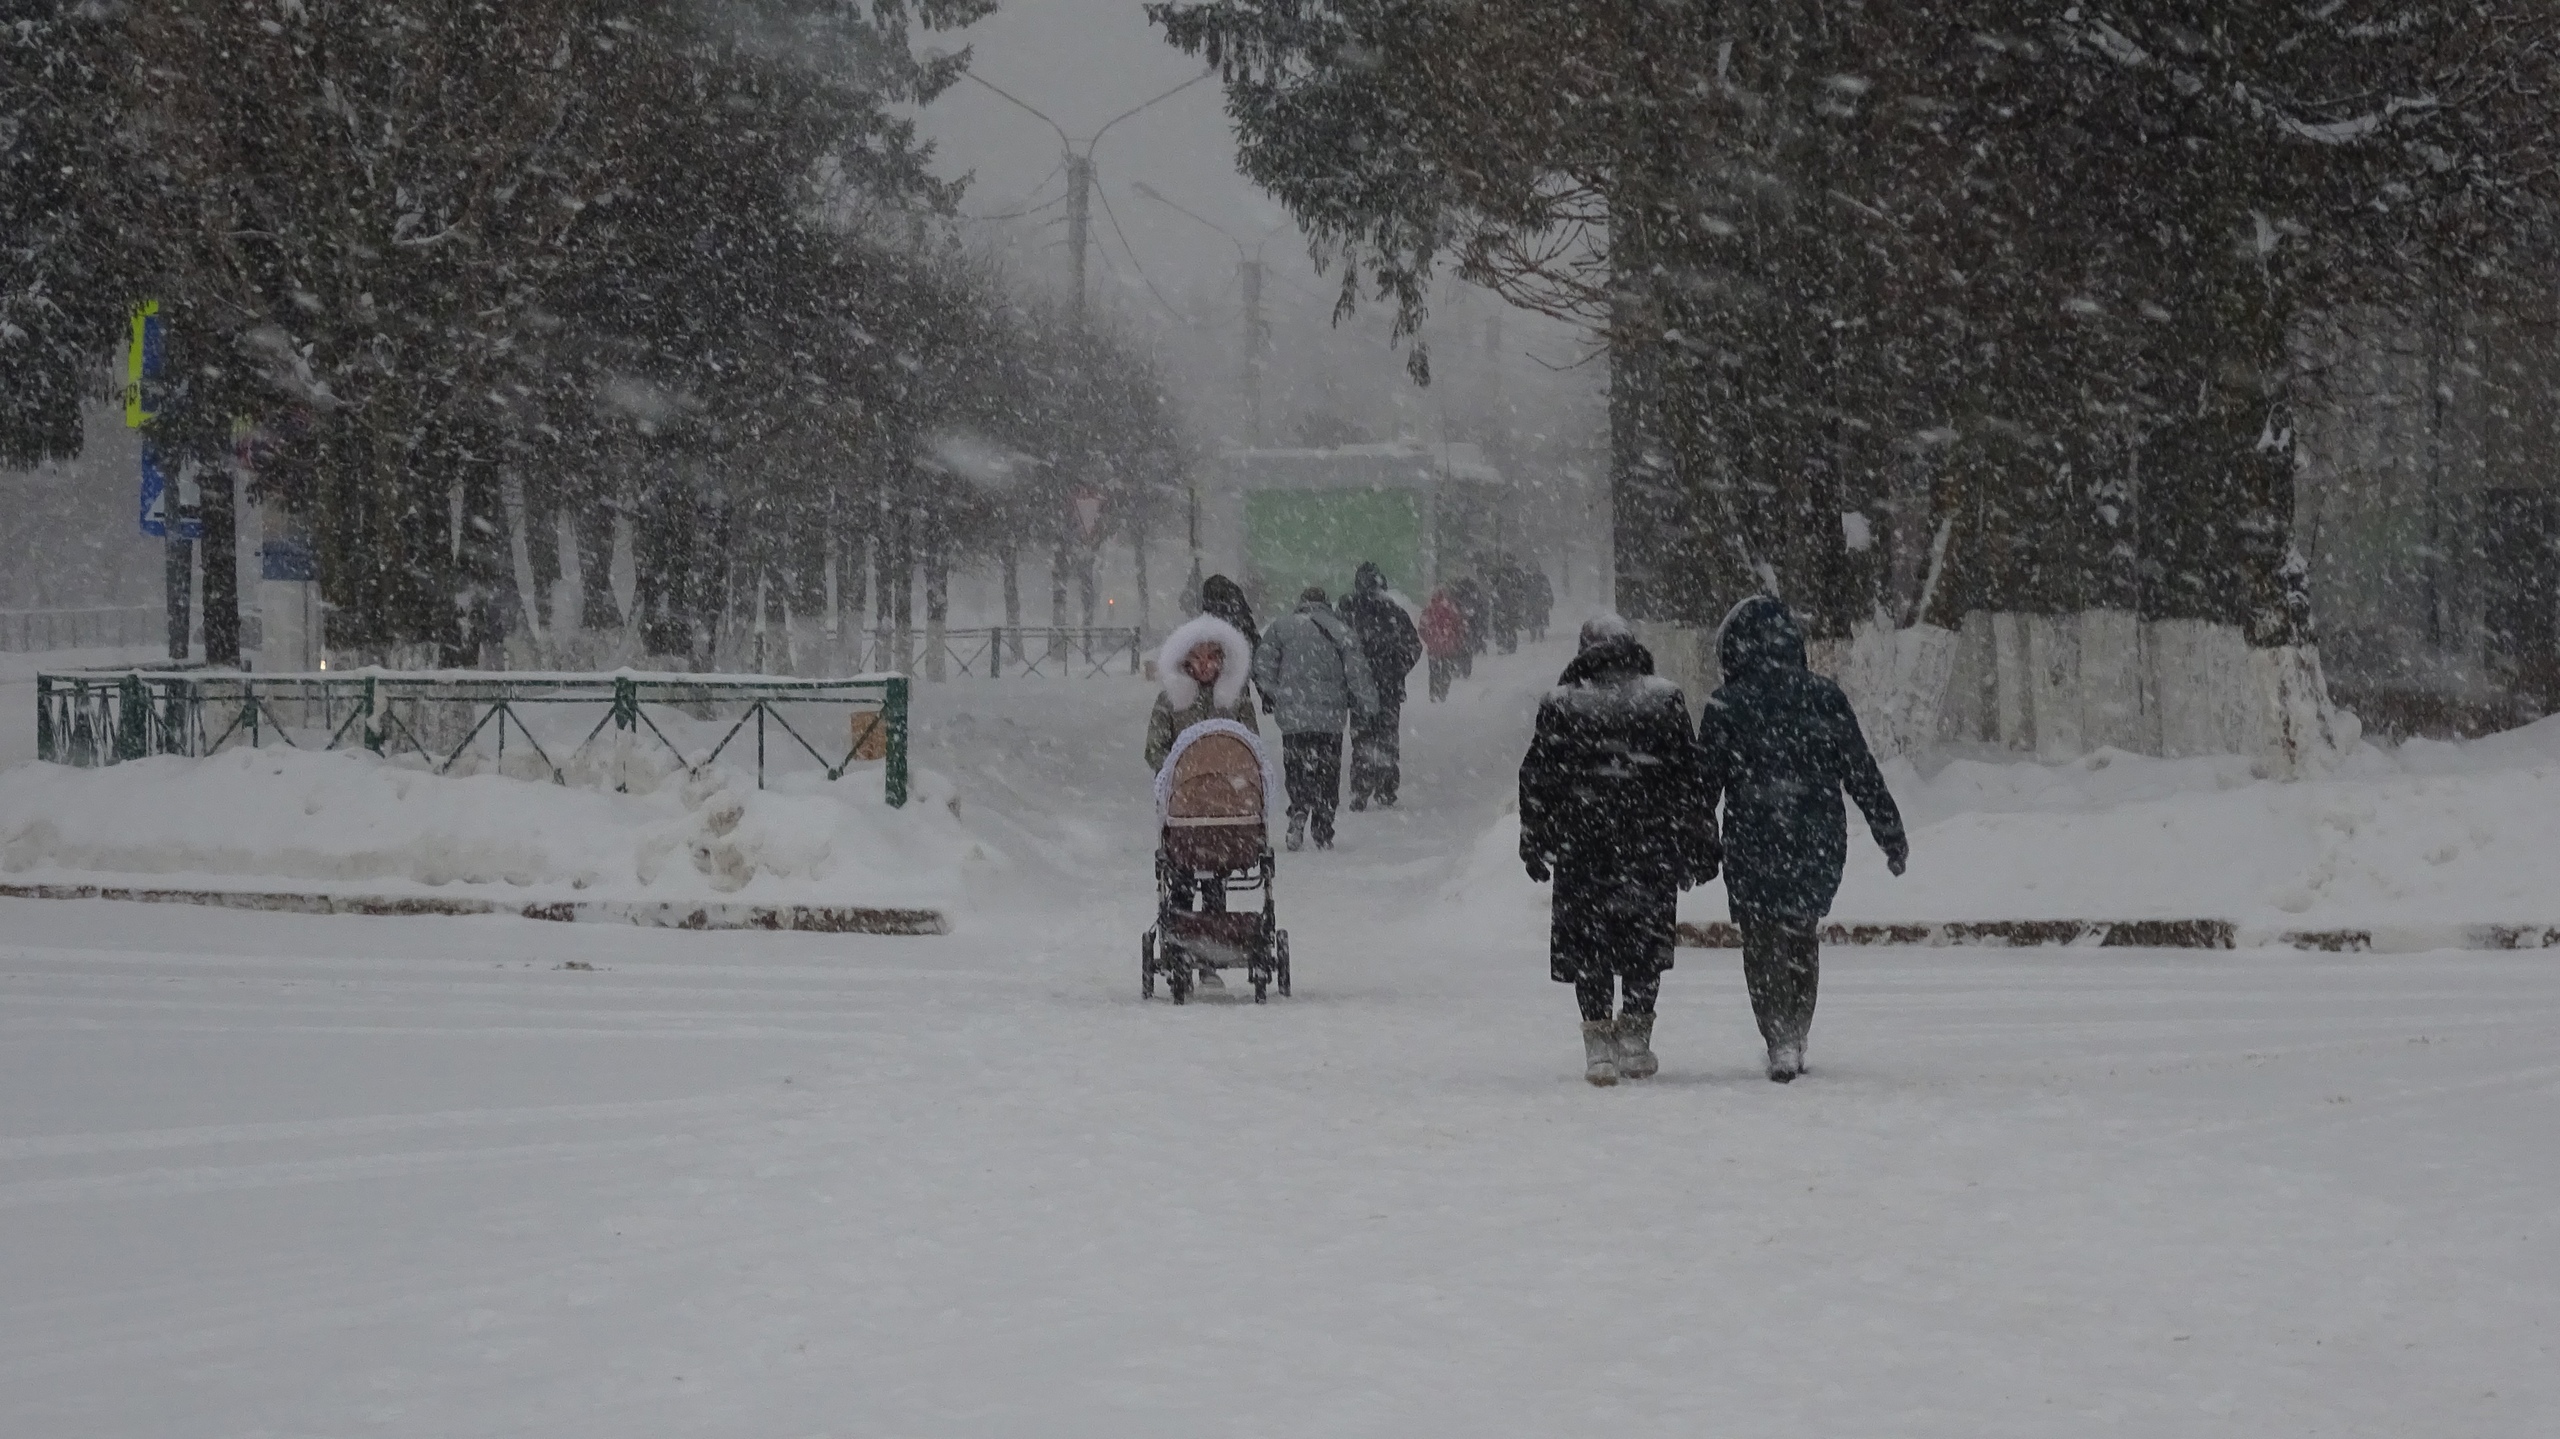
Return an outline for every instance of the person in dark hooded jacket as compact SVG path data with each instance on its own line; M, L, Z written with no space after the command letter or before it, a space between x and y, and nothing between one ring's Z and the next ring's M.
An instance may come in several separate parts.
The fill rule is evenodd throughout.
M1248 598L1240 585L1223 574L1212 574L1201 584L1199 599L1200 613L1213 616L1231 626L1241 634L1248 646L1259 647L1260 637Z
M1400 783L1400 716L1410 674L1422 655L1422 645L1416 624L1389 590L1379 566L1366 562L1358 566L1353 590L1341 602L1342 617L1350 624L1371 670L1378 696L1378 708L1352 720L1349 773L1350 809L1364 811L1373 801L1385 809L1396 805Z
M1724 875L1732 919L1742 931L1746 980L1758 1025L1769 1049L1769 1078L1786 1083L1801 1073L1817 996L1819 925L1837 894L1846 860L1847 834L1843 792L1856 801L1895 875L1903 874L1909 851L1901 817L1846 696L1835 683L1808 670L1802 630L1781 601L1765 595L1746 599L1725 618L1718 644L1724 684L1709 698L1700 722L1699 745L1705 764L1705 800L1711 809L1721 798Z
M1650 1046L1661 974L1673 966L1678 893L1716 872L1718 854L1712 806L1681 690L1653 674L1653 658L1614 615L1584 625L1580 651L1540 706L1534 739L1520 770L1521 855L1531 880L1554 883L1551 928L1551 979L1577 986L1589 1082L1604 1086L1653 1075L1659 1066ZM1622 987L1623 1006L1611 1016Z

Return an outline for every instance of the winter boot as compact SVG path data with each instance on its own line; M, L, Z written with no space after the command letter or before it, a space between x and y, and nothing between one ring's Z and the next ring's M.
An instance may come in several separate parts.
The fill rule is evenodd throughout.
M1302 813L1290 815L1285 847L1292 852L1301 851L1304 845L1307 825L1307 817Z
M1612 1020L1583 1021L1582 1030L1586 1053L1586 1080L1595 1087L1612 1087L1620 1080L1617 1062L1617 1022Z
M1648 1013L1640 1015L1622 1015L1617 1022L1618 1069L1624 1078L1638 1080L1653 1077L1659 1070L1658 1059L1650 1048L1650 1040L1656 1015Z
M1768 1078L1777 1083L1789 1083L1803 1072L1805 1067L1804 1046L1802 1042L1790 1042L1772 1046L1769 1053Z

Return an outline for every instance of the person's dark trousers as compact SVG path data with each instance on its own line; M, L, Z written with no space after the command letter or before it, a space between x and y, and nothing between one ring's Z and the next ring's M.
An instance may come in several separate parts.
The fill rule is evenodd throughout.
M1432 702L1446 702L1458 663L1458 659L1434 657L1429 660L1429 697Z
M1457 657L1454 662L1458 677L1471 678L1472 674L1472 664L1475 651L1469 650Z
M1283 736L1284 777L1288 792L1288 813L1293 820L1303 816L1308 819L1311 835L1320 847L1331 844L1334 836L1334 821L1341 785L1342 736L1338 733L1298 733Z
M1587 1021L1605 1021L1613 1018L1611 1005L1622 976L1608 970L1587 971L1576 983L1576 995L1582 1018ZM1623 976L1624 997L1621 1017L1645 1017L1655 1013L1661 982L1660 973L1630 973Z
M1814 917L1738 914L1737 921L1742 932L1745 979L1759 1029L1768 1046L1803 1045L1808 1039L1817 1001L1819 956L1819 921Z
M1391 807L1396 803L1400 779L1400 705L1381 709L1376 715L1352 719L1349 789L1354 802L1368 801Z
M1497 646L1502 654L1516 654L1519 635L1517 628L1501 628L1496 631Z

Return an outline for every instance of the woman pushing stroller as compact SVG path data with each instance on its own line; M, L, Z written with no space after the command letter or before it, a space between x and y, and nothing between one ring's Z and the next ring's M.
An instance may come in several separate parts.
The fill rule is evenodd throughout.
M1251 642L1236 626L1216 616L1203 613L1177 628L1168 638L1157 657L1160 688L1149 720L1145 753L1150 773L1160 771L1180 735L1191 726L1214 719L1232 720L1248 730L1258 730L1258 717L1250 691L1253 651Z
M1160 690L1150 717L1146 753L1156 781L1160 840L1157 858L1158 923L1142 940L1142 994L1151 995L1160 976L1180 1004L1196 984L1222 987L1221 968L1245 969L1259 1003L1275 982L1284 996L1289 992L1287 937L1278 927L1273 895L1275 867L1267 839L1268 801L1281 782L1258 732L1258 718L1247 689L1252 672L1253 648L1235 624L1204 614L1176 629L1158 655ZM1230 896L1256 892L1262 897L1259 912L1230 913Z

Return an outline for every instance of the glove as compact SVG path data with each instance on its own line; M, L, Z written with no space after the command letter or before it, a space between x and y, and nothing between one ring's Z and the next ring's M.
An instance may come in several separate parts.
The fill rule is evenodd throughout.
M1710 883L1718 878L1721 870L1720 856L1709 854L1695 865L1692 872L1692 883L1699 885Z
M1545 884L1552 880L1552 871L1546 857L1534 854L1524 855L1524 863L1528 877L1535 883Z
M1906 872L1908 857L1908 847L1906 843L1887 853L1888 869L1894 877L1902 877Z

